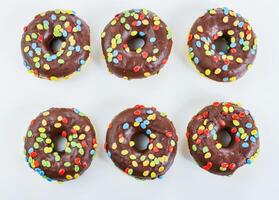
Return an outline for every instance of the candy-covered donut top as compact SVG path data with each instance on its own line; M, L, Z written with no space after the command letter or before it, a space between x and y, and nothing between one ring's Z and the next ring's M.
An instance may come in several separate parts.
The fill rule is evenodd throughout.
M84 21L77 17L73 11L67 10L55 10L45 12L38 15L24 28L24 32L21 43L23 58L24 56L24 64L31 73L39 77L54 80L61 78L67 78L75 72L78 72L88 59L90 54L90 30L88 26ZM54 52L51 46L55 40L61 40L61 45L57 52Z
M102 43L103 53L105 57L109 71L118 76L126 79L150 77L150 75L157 74L166 62L170 53L172 45L172 36L170 30L162 20L154 13L145 9L134 9L125 11L116 15L112 21L107 25L102 33ZM142 38L145 42L144 46L131 50L128 43L134 38Z
M146 108L143 106L136 106L122 112L115 117L110 124L107 132L105 148L108 155L117 166L126 173L135 177L143 179L154 179L163 176L173 163L176 154L177 146L177 140L178 140L175 129L171 121L167 117L165 113L159 112L154 108ZM136 140L133 140L137 134L145 134L150 139L146 150L138 150L136 147Z
M247 70L251 68L256 55L257 45L256 37L248 21L235 12L227 8L212 9L196 20L192 27L188 37L189 57L201 74L211 79L222 82L234 81L241 77ZM218 45L217 42L221 40L226 43L226 48L221 51L217 49Z
M50 181L54 180L63 181L74 179L79 177L90 165L97 146L95 132L94 128L88 118L82 113L76 109L56 108L52 108L42 113L35 119L31 123L26 135L24 150L29 166L37 172L43 177ZM64 137L67 141L66 146L64 151L57 151L54 143L57 137Z
M211 105L204 108L196 115L193 118L189 124L186 135L188 139L188 142L191 154L200 166L209 172L221 175L229 175L233 174L235 170L245 164L251 164L259 154L259 133L254 121L254 120L249 111L242 108L238 105L231 103L220 103L216 102ZM228 146L223 147L217 135L224 130L226 130L231 136L231 141Z

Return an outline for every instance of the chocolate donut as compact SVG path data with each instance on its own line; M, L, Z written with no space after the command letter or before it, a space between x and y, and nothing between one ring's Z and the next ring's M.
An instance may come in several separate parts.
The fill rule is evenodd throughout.
M44 12L38 15L30 22L28 26L24 27L24 31L21 42L21 47L24 60L24 64L30 73L38 77L53 80L61 78L67 78L71 75L81 70L81 66L87 61L90 55L90 30L87 24L81 19L77 17L73 11L67 10L56 10ZM57 46L60 41L61 47Z
M242 17L242 16L227 8L212 9L196 20L192 27L188 38L189 54L190 59L202 75L219 82L225 82L234 81L243 76L246 71L251 68L256 55L257 45L256 36L247 20Z
M166 63L170 53L172 45L172 36L170 30L164 22L154 13L145 9L134 9L125 11L116 15L110 23L105 28L101 35L103 52L107 65L109 71L119 77L126 79L143 78L148 77L151 75L158 74L160 70Z
M24 145L26 159L30 166L43 177L49 181L55 180L58 181L66 181L78 178L90 165L97 146L95 132L94 128L88 118L81 112L76 109L58 108L51 108L41 114L31 122L25 138L25 147ZM60 137L67 139L65 150L61 151L57 150L57 146L55 146L55 141Z
M193 118L188 125L187 132L186 134L191 155L202 168L212 173L220 175L231 175L240 167L246 164L251 164L259 154L259 134L258 129L255 124L254 120L249 111L242 108L236 104L226 102L222 103L215 102L211 105L204 108L196 115ZM222 141L218 140L223 136L220 134L226 134L224 133L230 134L231 140L226 146L222 146Z
M167 117L165 113L159 112L153 107L149 108L139 105L138 105L133 108L128 109L122 112L115 117L110 124L107 132L106 139L105 150L116 166L126 173L140 179L153 179L162 177L171 166L174 160L176 154L178 137L177 137L175 128L172 123ZM135 138L140 134L144 134L150 139L146 149L138 149Z

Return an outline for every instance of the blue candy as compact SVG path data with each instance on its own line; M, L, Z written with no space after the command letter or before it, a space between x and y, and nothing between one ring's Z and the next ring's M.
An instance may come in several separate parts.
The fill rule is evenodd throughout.
M122 127L125 131L126 130L129 128L129 124L128 123L124 123Z
M250 128L248 129L252 128L252 124L250 123L246 123L245 127L246 125L246 128Z
M250 145L246 142L242 143L242 145L243 148L248 148L249 146Z
M197 64L199 63L199 58L198 57L194 57L194 63Z
M201 42L200 41L196 41L196 45L197 47L201 47Z
M143 121L144 120L140 117L138 117L134 120L139 123Z

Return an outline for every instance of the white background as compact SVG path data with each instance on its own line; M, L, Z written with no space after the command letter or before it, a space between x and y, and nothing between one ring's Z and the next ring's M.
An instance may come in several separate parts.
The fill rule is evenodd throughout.
M0 55L1 61L0 96L0 200L18 199L29 200L38 199L43 200L66 199L173 199L177 200L192 199L260 199L269 198L276 199L279 187L279 143L278 118L279 114L278 77L279 72L278 59L278 50L279 20L278 4L276 0L236 0L232 1L194 0L93 0L84 1L80 0L71 1L67 0L23 0L10 0L1 2L0 23ZM24 159L23 148L23 138L27 130L30 120L37 116L40 112L51 107L76 107L87 114L96 128L99 146L97 154L90 167L81 178L64 184L50 183L44 180L28 167ZM261 147L261 154L253 165L241 168L231 177L224 177L213 175L204 171L197 166L189 154L185 139L185 130L190 118L203 107L214 101L228 101L241 102L244 107L250 110L256 119L260 131ZM148 181L140 181L128 176L117 169L106 155L103 149L107 125L114 116L122 110L136 104L144 104L148 106L155 106L161 111L167 112L176 127L179 138L178 151L174 164L162 180ZM186 35L195 19L209 8L226 6L240 13L249 20L257 35L259 44L258 53L253 70L248 72L243 78L234 83L218 83L202 77L194 70L186 57ZM87 66L83 72L69 80L57 82L52 82L36 78L28 74L24 67L20 49L20 43L23 26L29 23L37 13L56 8L72 9L90 25L93 45L93 61ZM157 13L173 30L174 40L173 49L169 61L158 76L140 80L126 81L109 74L102 56L100 41L100 35L104 27L116 13L126 9L144 7Z

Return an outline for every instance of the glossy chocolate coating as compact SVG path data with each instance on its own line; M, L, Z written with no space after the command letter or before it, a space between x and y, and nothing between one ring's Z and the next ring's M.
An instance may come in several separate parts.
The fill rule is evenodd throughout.
M165 114L159 112L154 108L146 108L143 106L136 106L133 108L127 109L116 116L112 121L108 129L106 137L106 143L105 147L109 157L110 157L117 167L126 173L140 179L154 179L163 176L173 163L177 149L177 140L178 140L175 129L171 121L167 118ZM139 150L136 148L134 139L137 134L146 134L149 138L149 143L147 149L143 150Z
M196 115L193 118L188 125L187 132L188 143L191 154L198 164L204 169L212 173L220 175L231 175L241 166L252 163L259 153L259 134L258 129L255 124L254 120L249 111L244 109L237 105L232 103L217 103L217 102L212 105L208 106L203 109ZM218 139L218 132L222 132L222 130L226 130L230 134L232 139L228 146L224 147Z
M31 167L43 177L50 181L54 180L61 181L65 181L77 178L90 166L93 157L95 153L96 145L96 140L95 131L89 119L82 113L76 109L60 108L52 108L42 113L32 121L28 129L25 139L25 153L27 161ZM64 137L67 141L65 150L60 152L56 150L55 141L59 137Z
M164 22L154 13L145 9L133 9L117 14L114 18L105 28L102 34L102 44L103 52L107 65L109 71L119 77L127 79L142 78L155 74L157 74L167 61L171 50L172 45L171 32ZM135 50L130 49L128 44L131 40L136 38L142 38L145 42L144 46Z
M24 60L24 64L31 73L41 78L51 79L54 80L60 78L66 78L76 72L80 71L81 67L88 60L90 53L90 30L87 24L81 19L77 17L73 11L56 10L54 11L48 11L38 15L25 27L21 42L22 53ZM60 49L56 52L54 52L51 46L54 41L59 38L62 41Z
M219 8L217 9L212 9L196 20L191 29L188 40L189 52L189 57L200 73L205 76L216 81L225 82L234 81L243 76L246 71L251 68L256 55L257 47L256 36L247 20L233 11L226 8ZM216 41L222 38L227 41L227 52L217 50Z

